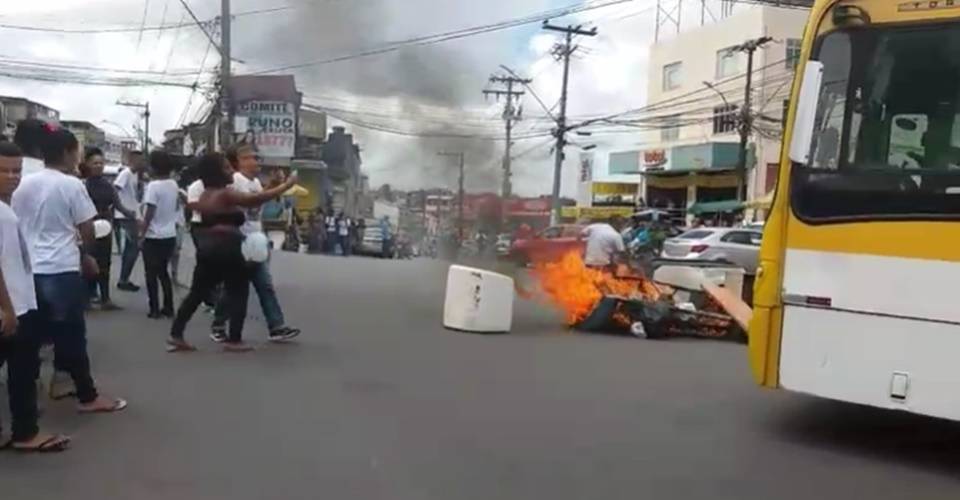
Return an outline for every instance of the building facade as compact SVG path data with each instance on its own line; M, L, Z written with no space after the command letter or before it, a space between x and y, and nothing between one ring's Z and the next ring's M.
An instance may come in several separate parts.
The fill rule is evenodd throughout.
M757 5L740 7L728 17L658 42L651 48L647 86L648 106L636 119L647 127L641 147L631 150L610 152L608 164L608 175L638 176L644 204L697 213L698 204L728 201L732 207L736 200L741 115L746 93L747 54L735 47L749 40L767 36L773 39L756 51L753 57L750 116L752 123L748 141L746 199L761 197L774 187L780 152L780 143L787 101L799 56L800 40L809 11Z

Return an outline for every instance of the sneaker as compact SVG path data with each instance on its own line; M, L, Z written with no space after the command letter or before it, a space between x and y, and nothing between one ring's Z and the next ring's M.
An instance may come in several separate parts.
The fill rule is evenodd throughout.
M120 290L131 292L138 292L140 289L140 287L130 282L119 282L116 287Z
M286 326L277 328L269 333L268 337L271 342L280 342L290 340L298 336L302 332L298 329Z
M228 339L225 329L222 327L213 327L210 335L210 339L216 343L225 343Z

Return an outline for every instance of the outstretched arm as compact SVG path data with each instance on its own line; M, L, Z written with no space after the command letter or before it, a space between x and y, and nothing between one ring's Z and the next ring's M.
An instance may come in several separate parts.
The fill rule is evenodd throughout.
M281 184L257 193L243 193L232 190L226 190L225 196L230 203L243 207L255 207L261 205L274 198L280 196L296 184L297 180L297 175L291 175L286 181Z

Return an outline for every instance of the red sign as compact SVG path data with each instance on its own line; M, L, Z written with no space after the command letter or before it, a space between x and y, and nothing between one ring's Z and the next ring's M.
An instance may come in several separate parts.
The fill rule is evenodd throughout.
M643 152L643 163L645 168L654 168L664 166L667 162L666 151L662 149L655 150L648 150Z
M504 201L504 213L508 216L515 215L513 216L522 215L528 216L535 215L549 215L550 207L550 200L546 198L516 198Z

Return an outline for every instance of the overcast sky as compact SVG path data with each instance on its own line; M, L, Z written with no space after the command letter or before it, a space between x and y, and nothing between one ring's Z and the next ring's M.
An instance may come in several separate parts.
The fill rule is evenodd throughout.
M497 119L502 102L485 101L481 93L487 78L503 63L534 79L533 88L549 107L557 102L562 68L549 54L556 36L531 25L423 47L295 70L298 86L310 102L362 111L364 120L407 130L446 129L488 135L503 130ZM356 52L384 42L498 22L577 3L571 0L254 0L234 0L234 13L286 5L294 9L236 18L234 25L236 72L240 73ZM598 37L580 40L581 50L571 66L569 113L573 115L625 110L645 103L647 53L653 30L653 0L634 1L561 19L557 23L590 22L601 31ZM186 28L159 32L81 35L31 32L0 29L0 56L93 66L176 72L200 67L208 41L198 29ZM362 144L364 165L373 185L389 182L401 188L455 185L455 170L435 151L457 149L468 151L468 189L498 190L503 142L410 138L348 126ZM153 111L151 136L158 143L164 130L198 117L206 98L187 89L93 87L0 78L0 93L29 97L61 110L63 118L88 120L118 134L118 124L129 131L137 120L137 110L115 106L116 100L150 101ZM78 29L140 26L146 6L146 26L190 21L179 0L44 0L40 2L5 2L0 23ZM516 141L515 153L528 152L514 162L516 191L529 195L549 193L553 165L547 138ZM578 139L599 145L598 152L634 146L640 138L621 135ZM564 194L575 193L577 148L569 147L564 175ZM199 18L207 21L219 13L219 0L187 0ZM529 95L524 98L524 114L543 115L541 107ZM219 57L214 50L206 58L206 69L214 70ZM546 126L529 121L517 125L518 132Z

